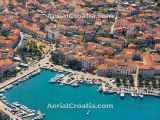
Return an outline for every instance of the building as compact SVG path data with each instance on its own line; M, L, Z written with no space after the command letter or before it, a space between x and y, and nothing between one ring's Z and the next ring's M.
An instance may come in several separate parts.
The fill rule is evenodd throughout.
M10 71L16 68L16 63L15 65L11 59L1 59L0 62L0 76L3 76L6 71Z

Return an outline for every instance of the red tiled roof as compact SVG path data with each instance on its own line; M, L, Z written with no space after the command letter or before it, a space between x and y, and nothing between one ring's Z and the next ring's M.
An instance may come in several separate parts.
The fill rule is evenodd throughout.
M13 61L10 59L3 59L1 60L0 61L0 69L3 69L13 64Z

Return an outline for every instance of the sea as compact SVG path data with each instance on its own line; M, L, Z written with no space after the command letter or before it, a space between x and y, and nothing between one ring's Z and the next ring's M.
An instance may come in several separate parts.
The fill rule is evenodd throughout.
M43 113L45 113L45 116L43 120L160 120L160 98L150 96L146 96L142 99L134 97L127 95L122 99L119 95L113 94L107 94L101 93L97 91L98 87L99 86L83 84L76 88L71 86L62 85L55 83L49 83L49 80L57 75L62 73L57 72L44 69L42 69L40 73L19 84L15 86L4 94L10 103L19 101L18 102L30 108L35 110L39 110Z

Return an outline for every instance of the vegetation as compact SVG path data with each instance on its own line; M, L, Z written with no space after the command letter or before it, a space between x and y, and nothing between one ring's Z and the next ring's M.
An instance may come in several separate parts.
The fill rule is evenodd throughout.
M15 0L19 3L25 4L27 0Z
M123 77L116 77L116 85L119 87L125 87L123 86L127 87L130 86L134 86L133 78L131 76L127 76L125 77L121 78Z
M157 63L160 64L160 60L158 60Z
M92 41L96 43L97 42L96 38L97 34L101 28L101 26L98 26L98 27L95 32L92 39L94 40Z
M7 78L14 77L16 76L19 71L15 69L13 70L8 70L5 72L3 77L7 79Z
M135 54L132 56L132 60L137 61L141 61L142 59L140 55L141 54Z
M154 49L154 45L155 45L154 41L151 39L149 39L145 41L141 41L135 38L126 37L125 40L126 38L126 43L127 47L129 43L130 45L131 43L136 45L139 50L144 52L145 51L149 49Z
M107 14L108 12L108 8L104 7L106 8L99 7L101 8L98 8L98 12L99 10L102 14L103 13Z
M15 77L19 71L20 70L14 69L12 70L7 70L6 73L5 71L3 75L0 75L0 82L2 82L7 79L11 77Z
M28 55L34 59L40 59L42 56L42 48L44 47L40 46L39 46L35 43L37 42L28 42L27 48L26 49L26 53L27 51Z
M78 61L74 59L69 61L67 62L69 63L67 63L70 68L74 70L81 70L82 66L81 68L81 63Z
M10 34L10 30L6 28L4 29L3 29L0 31L2 36L8 37Z
M4 8L1 6L0 7L0 14L2 14Z
M22 59L24 63L27 63L27 57L29 57L35 60L38 60L42 58L43 52L43 48L46 46L40 45L38 46L36 42L28 42L28 44L27 42L23 48L18 48L16 52L17 52L18 56L19 54Z
M86 32L83 33L83 37L82 41L85 48L87 47L87 43Z
M139 86L141 87L145 87L149 89L153 88L158 89L156 88L160 88L160 78L157 76L153 77L155 78L145 79L145 80L140 78L139 81Z
M78 30L74 29L69 29L65 31L60 32L64 35L70 37L74 35L79 35L79 34Z
M86 17L85 19L84 17L85 24L89 25L93 25L95 22L95 20L94 19L90 17Z
M9 2L8 7L10 11L12 11L14 7L12 3L12 0L9 0Z
M63 65L64 63L65 56L62 54L57 52L55 53L56 52L52 53L52 57L51 58L54 63L59 65Z
M3 24L4 23L0 21L0 31L2 28Z

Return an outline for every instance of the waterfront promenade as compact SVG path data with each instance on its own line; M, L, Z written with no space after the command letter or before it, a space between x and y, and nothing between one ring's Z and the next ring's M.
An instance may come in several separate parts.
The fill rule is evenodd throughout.
M19 80L32 73L39 69L39 67L29 67L27 70L20 73L19 72L17 76L5 81L6 82L1 83L0 85L0 89L1 89L9 85L10 84L11 84L16 81Z
M44 66L44 68L53 70L62 71L66 71L71 73L67 75L65 75L62 79L62 81L65 85L65 83L67 84L68 79L71 79L69 78L73 77L76 79L72 80L72 84L74 82L79 82L84 80L85 81L87 80L85 79L92 80L100 80L98 81L103 82L110 85L112 87L116 87L116 85L111 82L109 78L105 77L101 77L93 74L81 72L79 71L75 71L71 69L67 69L61 66L52 64L46 64L48 65ZM72 76L69 76L71 75L72 73Z

